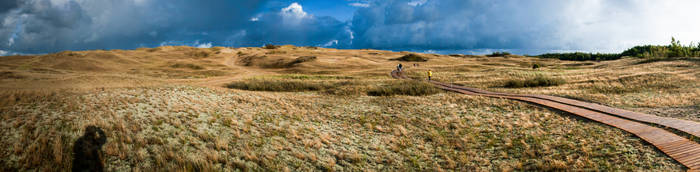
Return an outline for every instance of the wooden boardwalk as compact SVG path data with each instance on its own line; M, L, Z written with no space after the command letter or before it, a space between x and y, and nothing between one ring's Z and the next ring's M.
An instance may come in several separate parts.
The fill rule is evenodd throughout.
M690 169L689 171L695 171L700 169L700 144L686 138L663 129L646 124L644 123L651 123L675 129L697 137L700 135L700 123L680 119L661 117L590 103L560 97L541 95L500 93L453 85L434 81L429 81L433 84L442 89L470 95L509 99L527 102L547 107L556 109L576 115L624 130L637 136L656 147L670 157ZM408 79L407 77L400 75L397 71L392 71L392 77L400 79Z

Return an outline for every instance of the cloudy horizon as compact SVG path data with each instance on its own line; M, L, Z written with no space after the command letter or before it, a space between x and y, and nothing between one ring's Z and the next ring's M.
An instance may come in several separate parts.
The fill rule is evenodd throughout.
M209 1L205 3L185 0L7 0L0 3L0 54L25 53L34 54L73 50L110 49L129 49L170 45L185 45L204 48L215 46L240 47L260 46L264 44L290 44L300 46L316 46L346 49L361 49L366 48L399 51L405 50L425 52L476 54L492 51L509 51L520 54L529 54L576 51L609 53L618 52L636 45L657 45L668 44L672 36L687 44L700 41L700 22L694 22L700 15L700 11L692 9L700 5L700 1L684 0L655 1L651 0L579 1L569 0L519 1L515 0L497 1L454 0L309 0Z

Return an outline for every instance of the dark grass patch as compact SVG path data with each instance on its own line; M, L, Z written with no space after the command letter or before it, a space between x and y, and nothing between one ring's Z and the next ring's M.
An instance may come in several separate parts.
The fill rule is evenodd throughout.
M400 95L419 96L430 95L438 93L442 91L431 84L424 82L412 80L399 80L397 81L391 81L384 85L379 86L371 89L367 92L368 95L373 96L385 96Z
M0 79L21 79L26 77L22 75L20 75L18 74L13 72L7 71L2 71L4 72L0 72Z
M187 68L195 70L200 70L205 68L203 67L198 65L187 63L177 63L172 65L169 67L176 68Z
M288 66L291 66L302 63L307 62L313 61L317 59L317 57L315 56L303 56L299 57L295 59L288 64Z
M418 62L424 62L428 61L428 58L425 57L420 55L414 54L409 54L398 58L390 59L392 60L401 61Z
M509 88L514 88L533 87L541 87L556 86L565 84L566 82L564 79L560 78L549 77L541 75L539 75L533 78L521 80L522 79L513 79L506 81L504 87Z
M232 82L225 87L229 88L245 90L256 91L266 91L289 92L313 91L317 91L334 87L334 84L327 82L310 82L294 80L283 80L261 79L253 79L249 80Z
M186 55L197 58L203 58L208 57L212 54L210 52L203 50L193 50L188 52L187 51Z
M278 77L286 79L290 79L307 80L333 80L347 79L351 79L355 78L351 76L347 76L327 75L313 75L295 74L289 74L285 75L280 75L276 77Z

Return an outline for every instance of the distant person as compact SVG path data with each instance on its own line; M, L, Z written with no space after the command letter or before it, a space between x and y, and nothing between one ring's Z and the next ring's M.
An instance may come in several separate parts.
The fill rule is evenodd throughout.
M77 140L74 144L73 151L73 159L72 172L81 172L86 171L95 172L99 172L103 171L104 166L102 162L102 152L101 147L105 144L106 140L106 136L103 130L95 126L86 127L84 135Z
M402 70L402 66L403 68L402 64L399 63L398 66L398 71L401 72Z
M429 82L430 80L431 82L432 72L429 68L428 73L427 71Z

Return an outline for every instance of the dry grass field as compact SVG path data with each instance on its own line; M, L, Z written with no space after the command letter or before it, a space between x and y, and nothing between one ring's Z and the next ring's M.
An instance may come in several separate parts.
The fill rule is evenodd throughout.
M700 61L693 58L683 60L648 62L633 58L599 62L574 62L509 55L501 57L420 54L427 62L404 62L393 60L410 53L372 50L341 50L310 47L281 46L264 48L215 48L167 47L127 50L63 52L49 55L0 57L0 171L65 171L71 168L73 144L91 124L106 131L107 141L102 148L105 169L110 171L456 171L570 170L681 171L684 167L640 139L621 130L564 113L516 101L470 96L437 90L420 82L398 81L388 76L397 63L403 63L409 77L426 78L425 70L432 69L436 80L501 92L546 94L573 98L651 114L700 121ZM512 87L507 84L536 80L556 83L537 87ZM533 64L539 64L541 68L533 69Z

